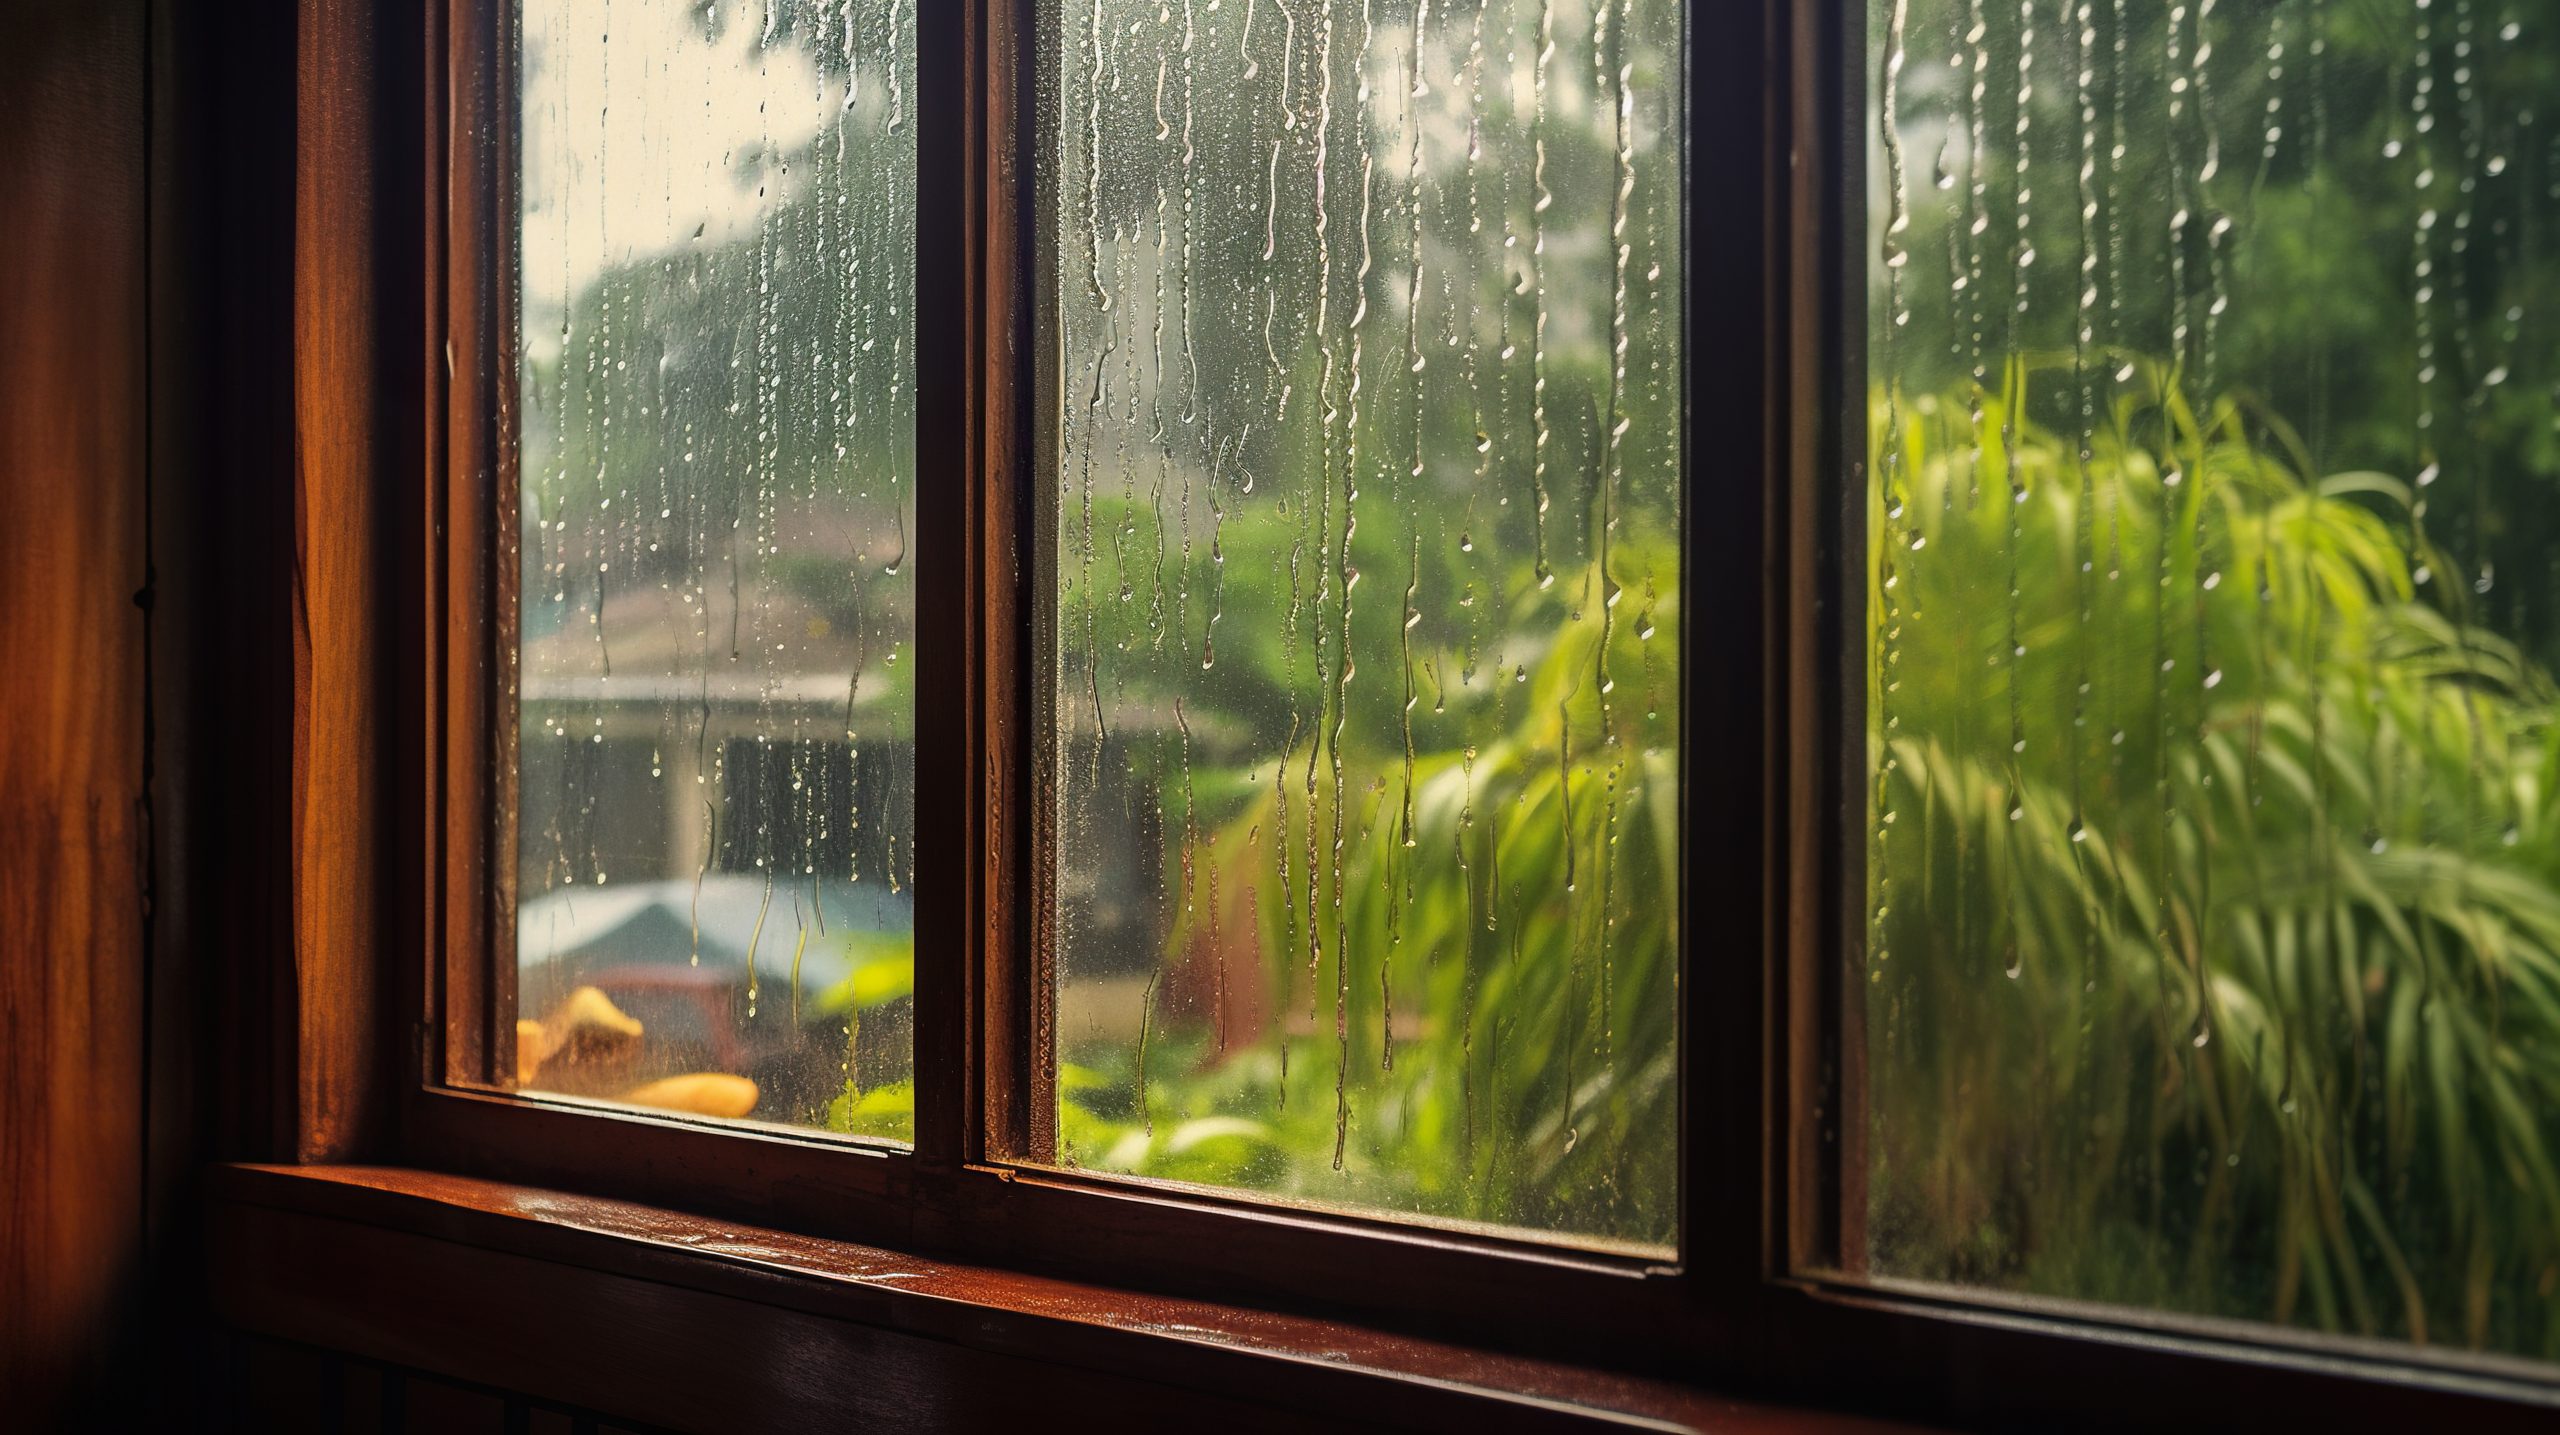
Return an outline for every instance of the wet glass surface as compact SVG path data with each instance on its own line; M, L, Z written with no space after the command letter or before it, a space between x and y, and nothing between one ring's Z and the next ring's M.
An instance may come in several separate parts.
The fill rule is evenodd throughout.
M2509 1354L2560 1355L2560 854L2554 665L2560 658L2560 434L2554 427L2560 140L2550 125L2560 39L2547 9L2495 0L2201 0L2180 4L1871 0L1869 94L1867 495L1867 1228L1875 1271Z
M1046 779L1055 804L1059 1159L1082 1168L1241 1188L1278 1197L1658 1246L1673 1236L1679 747L1680 5L1672 0L1059 0L1044 7L1054 456L1046 502L1055 635Z
M912 1125L912 645L914 137L909 121L914 15L900 0L719 4L526 0L521 25L521 596L518 905L519 1081L524 1089L904 1140Z

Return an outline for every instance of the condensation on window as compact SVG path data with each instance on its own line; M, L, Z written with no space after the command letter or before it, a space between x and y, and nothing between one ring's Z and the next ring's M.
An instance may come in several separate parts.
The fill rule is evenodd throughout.
M1866 452L1866 929L1866 1233L1876 1272L2546 1358L2560 1346L2560 630L2560 359L2551 328L2560 294L2560 16L2517 0L1867 1Z
M1046 783L1053 805L1057 1159L1077 1168L1244 1189L1280 1198L1659 1247L1674 1237L1681 453L1681 5L1670 0L1056 0L1044 7L1052 454L1046 494L1053 633Z
M904 0L526 1L520 24L521 525L517 902L518 1084L527 1090L905 1141L912 1126L913 533L914 11Z

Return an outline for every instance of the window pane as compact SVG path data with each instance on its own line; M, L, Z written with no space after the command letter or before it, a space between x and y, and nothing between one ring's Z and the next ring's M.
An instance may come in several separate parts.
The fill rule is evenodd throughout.
M913 9L895 0L722 4L526 0L522 19L521 652L517 949L521 1083L526 1089L900 1139L912 1128L912 818L913 456Z
M1404 1213L1658 1246L1674 1236L1680 457L1679 5L1673 0L1055 0L1049 7L1053 373L1051 781L1055 809L1057 1157L1066 1164Z
M1870 0L1868 339L1867 1237L1876 1272L2527 1355L2560 1354L2560 687L2560 433L2553 425L2560 143L2542 106L2560 79L2560 33L2548 8L2500 0L2198 0L2181 5Z

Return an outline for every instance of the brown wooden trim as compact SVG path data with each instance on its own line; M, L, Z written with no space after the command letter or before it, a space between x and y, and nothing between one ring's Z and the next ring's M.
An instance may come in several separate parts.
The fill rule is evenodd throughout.
M1490 1347L1576 1356L1616 1367L1676 1368L1693 1361L1698 1328L1686 1317L1678 1278L1642 1259L1580 1252L1479 1233L1420 1228L1377 1217L1302 1209L1005 1167L939 1167L906 1152L855 1147L834 1138L729 1128L640 1113L567 1106L484 1093L423 1091L409 1117L411 1158L435 1170L686 1209L825 1239L858 1241L1148 1288L1351 1313L1388 1328L1443 1331ZM1570 1323L1541 1319L1559 1309L1577 1313Z
M1049 954L1049 845L1055 815L1037 799L1046 779L1035 770L1047 748L1038 686L1051 658L1045 644L1042 476L1048 455L1039 438L1041 295L1037 234L1039 103L1036 78L1041 42L1037 0L988 0L981 87L985 252L980 270L983 395L976 419L983 437L979 646L985 750L976 781L987 819L976 1019L982 1059L975 1074L980 1128L969 1150L973 1161L1047 1160L1055 1151Z
M958 1164L968 1138L968 1075L978 1055L972 1012L985 888L976 777L984 769L981 689L972 622L984 559L978 541L983 438L973 420L982 386L978 277L984 226L975 156L981 151L976 56L984 32L983 0L953 0L917 11L917 104L934 121L917 124L916 301L918 547L915 709L916 1144L918 1158L940 1168Z
M405 1025L419 1032L417 1074L428 1080L483 1059L487 1034L484 1024L449 1020L444 999L447 934L455 925L451 906L462 891L478 891L486 881L476 852L455 852L444 795L447 772L487 770L487 725L467 731L432 716L449 711L455 653L452 603L457 565L474 571L490 560L487 527L456 510L451 471L456 453L476 453L480 446L465 406L456 404L444 346L460 336L448 318L452 290L477 288L473 276L456 272L450 185L440 182L449 170L445 157L455 121L454 77L442 60L454 42L441 6L426 8L420 54L425 115L418 169L425 262L422 268L423 407L421 517L427 545L421 576L426 617L421 630L430 736L421 754L420 806L425 960L414 970L392 974Z
M388 1071L399 960L416 960L419 830L399 817L410 799L401 777L422 741L423 696L409 661L423 626L406 533L415 513L391 487L416 482L424 433L415 289L423 267L419 192L396 181L411 161L423 108L411 36L389 32L367 0L304 0L300 7L294 236L293 869L293 1146L306 1159L326 1159L383 1147L394 1102Z
M1557 1424L1769 1431L1874 1428L1846 1418L1744 1405L1681 1386L1399 1335L1321 1317L1280 1315L1227 1302L1186 1300L707 1222L671 1211L388 1168L235 1167L224 1170L216 1217L217 1260L229 1265L227 1312L251 1327L670 1424L736 1426L740 1411L786 1401L832 1425L870 1412L913 1423L915 1408L876 1409L880 1391L915 1399L917 1378L883 1379L901 1361L930 1374L956 1351L1056 1367L1011 1372L1019 1395L1054 1420L1071 1415L1078 1371L1146 1381L1212 1400L1219 1417L1276 1427L1315 1417L1405 1428L1549 1428ZM769 1352L781 1327L860 1353L823 1391L759 1358L732 1365L694 1355L655 1366L614 1358L610 1386L599 1381L597 1348L673 1339ZM439 1297L503 1281L530 1322L470 1313L471 1332L450 1328L462 1308ZM721 1332L682 1316L656 1331L612 1318L641 1309L708 1309L715 1301L733 1327ZM976 1399L980 1392L945 1388L941 1398Z
M430 550L429 580L438 611L429 626L429 678L436 686L442 743L429 747L425 796L431 844L443 863L429 901L438 918L424 993L424 1017L444 1034L421 1048L442 1058L423 1077L488 1088L513 1084L514 963L496 957L511 948L517 728L513 706L518 611L516 298L514 69L510 8L503 0L457 0L430 10L426 63L444 104L430 117L425 192L442 225L429 230L436 258L428 270L431 382L442 419L442 462L430 461L430 531L448 534L441 550Z
M520 1098L500 1093L428 1089L414 1095L406 1123L404 1152L411 1161L457 1173L667 1204L834 1236L897 1243L911 1239L917 1201L914 1156L819 1135L795 1137L772 1130L742 1130L658 1115Z
M1762 1362L1744 1389L1982 1429L2119 1431L2226 1430L2262 1435L2273 1420L2323 1430L2549 1431L2560 1395L2549 1379L2413 1361L2404 1349L2355 1349L2311 1335L2271 1344L2267 1327L2234 1321L2207 1332L2191 1321L2126 1310L2068 1309L1986 1301L1978 1291L1954 1299L1866 1286L1787 1282L1771 1285L1756 1309Z
M1034 310L1032 186L1027 183L1035 128L1029 121L1037 35L1028 4L999 0L988 7L982 52L980 149L983 229L979 430L982 436L978 664L982 675L984 752L979 772L986 828L980 852L982 904L974 1018L981 1058L972 1071L974 1130L967 1158L979 1162L1053 1150L1047 1025L1033 1019L1046 978L1033 914L1045 905L1046 889L1029 834L1047 813L1034 813L1029 761L1040 740L1031 697L1036 649L1031 630L1036 505L1030 501L1039 451L1032 439Z
M302 6L294 297L296 365L293 826L295 851L296 1151L313 1161L342 1156L362 1145L376 1124L381 1084L370 1072L376 1043L367 1038L382 1000L371 944L379 928L371 909L381 810L372 757L376 713L367 698L376 674L368 629L382 603L368 542L378 502L369 460L380 423L366 378L378 349L368 244L344 241L369 234L374 108L364 102L372 52L369 16L350 5L310 0ZM323 855L328 870L314 871L304 854Z

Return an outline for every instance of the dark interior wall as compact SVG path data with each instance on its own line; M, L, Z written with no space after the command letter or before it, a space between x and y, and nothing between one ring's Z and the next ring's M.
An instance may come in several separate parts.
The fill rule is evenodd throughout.
M151 834L144 790L145 563L147 434L144 5L138 0L0 5L0 210L7 232L0 289L0 729L0 1408L36 1427L105 1384L111 1341L140 1269L144 1214L145 897Z
M223 1386L204 1413L241 1430L268 1435L643 1435L644 1427L628 1425L576 1409L292 1342L253 1336L234 1340Z

